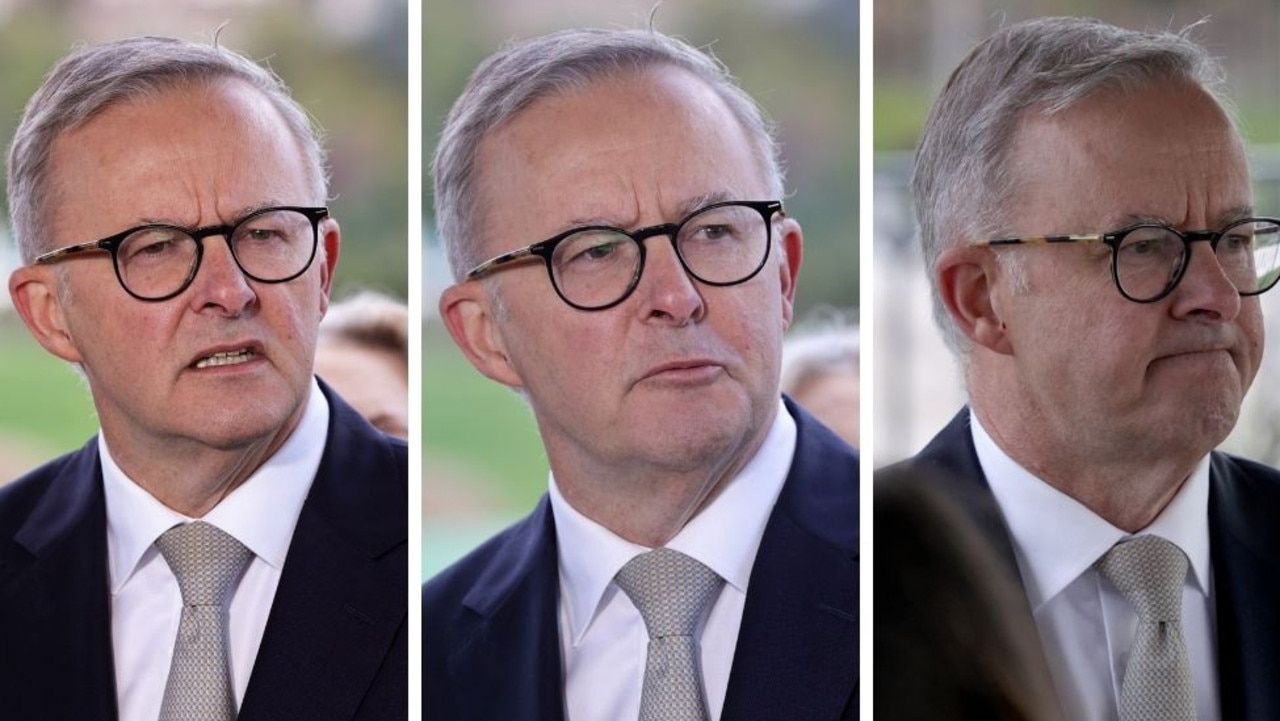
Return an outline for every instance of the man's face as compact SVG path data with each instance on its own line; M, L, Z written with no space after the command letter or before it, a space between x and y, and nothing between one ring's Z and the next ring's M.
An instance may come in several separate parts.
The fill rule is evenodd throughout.
M1228 435L1260 361L1264 337L1258 298L1241 298L1223 273L1207 242L1196 242L1183 280L1167 298L1144 305L1124 299L1111 281L1109 248L1101 244L1014 248L1026 272L1026 292L998 287L995 299L1007 326L1017 373L1010 386L1031 402L1030 423L1045 424L1046 437L1104 454L1133 455L1144 452L1206 453ZM1014 170L1020 189L1013 198L1017 235L1095 233L1116 230L1142 220L1160 221L1182 231L1216 229L1251 212L1251 191L1244 153L1225 116L1207 94L1193 86L1167 83L1138 93L1098 95L1055 117L1027 119L1017 141Z
M284 437L300 416L309 388L317 326L327 306L329 280L338 251L338 226L327 219L320 227L321 248L306 274L290 282L270 285L249 280L239 271L222 236L204 238L204 258L191 285L178 296L162 302L143 302L128 295L116 280L110 258L104 252L77 256L58 264L66 286L52 313L67 337L45 345L66 359L83 365L101 422L113 449L126 455L187 440L222 450ZM309 185L303 152L267 99L237 80L169 89L152 98L113 106L83 125L60 136L53 146L50 186L53 192L50 236L56 247L96 239L145 223L166 223L190 228L233 223L250 211L267 205L320 205ZM197 367L213 354L240 351L239 362ZM55 281L54 268L38 268L46 281Z
M789 323L801 241L798 224L786 219L775 221L767 267L749 281L732 287L708 287L688 277L665 236L647 239L647 258L638 287L622 304L603 311L577 311L558 298L542 264L505 269L487 281L501 298L501 311L494 307L492 330L507 369L489 375L527 391L553 466L562 475L576 462L580 469L620 463L644 463L673 470L691 470L745 453L761 440L777 408L781 334ZM603 224L630 229L677 221L713 200L768 200L771 193L747 135L714 91L685 71L663 67L596 81L582 90L540 100L484 140L479 158L484 214L479 231L486 256L508 251L582 224Z

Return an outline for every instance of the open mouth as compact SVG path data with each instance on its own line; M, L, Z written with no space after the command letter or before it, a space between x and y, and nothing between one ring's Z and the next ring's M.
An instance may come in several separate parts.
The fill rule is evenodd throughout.
M251 349L245 348L240 350L219 352L197 360L192 366L197 369L234 365L244 363L255 358L257 354Z

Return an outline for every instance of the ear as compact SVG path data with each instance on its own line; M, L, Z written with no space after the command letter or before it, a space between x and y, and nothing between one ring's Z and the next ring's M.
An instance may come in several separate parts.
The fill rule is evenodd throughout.
M327 217L320 223L320 241L323 254L320 273L322 294L321 303L321 314L326 313L329 303L333 276L339 260L341 242L340 237L340 228L338 222L333 217Z
M465 281L451 286L443 292L439 301L439 313L454 341L475 368L490 379L514 388L523 388L523 381L510 359L495 313L494 300L482 282Z
M783 305L783 330L790 326L794 313L794 301L798 279L803 257L803 235L799 222L790 218L783 218L776 224L779 235L779 245L783 256L778 266Z
M9 292L15 308L34 337L47 351L64 360L73 363L82 363L83 359L69 329L62 304L57 292L58 279L55 270L46 266L23 266L12 272L9 281Z
M961 246L944 250L934 264L934 274L938 292L946 309L960 330L975 344L1001 354L1012 355L1012 345L994 297L998 275L998 262L989 248Z

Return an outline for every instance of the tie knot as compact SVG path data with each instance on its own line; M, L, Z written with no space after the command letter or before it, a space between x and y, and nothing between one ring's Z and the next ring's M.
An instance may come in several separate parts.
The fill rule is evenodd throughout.
M667 548L659 548L633 558L617 574L615 581L631 600L641 614L651 639L673 636L691 636L697 621L720 587L722 580L715 572L691 557Z
M252 557L252 553L237 540L209 523L197 521L171 527L154 542L179 583L184 606L225 606Z
M1132 605L1142 621L1180 621L1181 594L1188 567L1188 561L1183 551L1175 544L1157 536L1147 535L1117 543L1096 563L1096 567L1103 576L1110 580Z

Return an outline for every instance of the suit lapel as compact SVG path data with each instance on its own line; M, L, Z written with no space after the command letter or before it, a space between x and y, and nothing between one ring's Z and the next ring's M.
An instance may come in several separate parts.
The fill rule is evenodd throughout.
M1280 508L1280 487L1272 470L1256 467L1251 475L1239 460L1215 453L1213 457L1209 511L1215 600L1218 623L1219 684L1222 719L1280 719L1280 650L1280 539L1275 514Z
M110 596L107 566L105 503L95 439L59 467L13 540L23 556L7 558L0 566L0 608L5 609L5 618L0 620L0 637L10 659L0 663L5 672L5 682L22 692L19 698L0 701L5 718L96 719L114 720L117 716L110 620ZM22 705L30 699L34 705L29 709Z
M446 661L451 697L467 699L465 718L474 721L527 718L542 721L564 721L563 674L558 632L558 567L554 523L549 501L545 495L535 511L515 528L462 603L470 614L455 636L461 640Z
M314 721L346 721L377 706L384 698L394 706L407 704L407 648L406 644L407 588L407 493L403 449L371 429L343 402L328 392L331 420L325 453L295 530L239 717L240 721L281 718L304 718Z
M992 548L1014 575L1014 579L1021 585L1022 581L1010 533L984 475L974 447L970 425L970 409L964 408L915 458L903 464L929 473L930 478L965 514L990 544Z
M723 721L745 721L787 718L793 721L855 718L858 671L858 458L808 415L788 404L797 422L798 438L793 463L782 492L768 522L751 575L722 717Z

